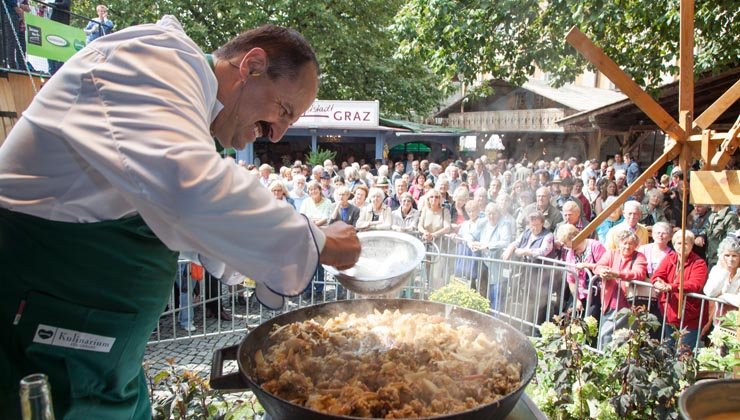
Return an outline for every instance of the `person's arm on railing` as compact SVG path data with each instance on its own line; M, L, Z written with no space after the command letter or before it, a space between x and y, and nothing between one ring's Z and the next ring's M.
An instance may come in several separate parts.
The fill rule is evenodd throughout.
M515 240L515 241L510 244L503 253L501 257L504 260L509 260L517 248L517 244L521 242L523 233L522 232Z
M86 35L90 35L97 31L98 29L98 23L92 20L88 22L86 26L83 30L84 31Z
M379 220L375 223L371 222L371 228L375 230L391 230L391 211L390 207L384 206L381 209L379 216Z
M620 285L622 290L626 295L629 284L629 281L634 280L644 281L647 277L647 261L643 253L635 252L634 262L627 269L623 269L618 272L618 276L622 281Z
M669 277L671 265L669 257L664 257L661 261L656 268L650 280L650 281L659 292L665 292L670 290L666 280Z
M514 235L512 231L512 225L508 223L499 223L497 234L492 241L487 244L487 248L491 251L497 249L503 249L507 247L512 241Z

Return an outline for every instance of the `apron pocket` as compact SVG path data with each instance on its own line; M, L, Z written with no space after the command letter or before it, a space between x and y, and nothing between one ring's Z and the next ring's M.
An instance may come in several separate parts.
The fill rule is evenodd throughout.
M28 295L25 307L16 330L26 357L50 375L58 375L55 382L68 382L72 399L106 394L110 397L126 398L125 388L138 378L141 356L132 354L127 349L131 332L136 330L137 314L116 312L83 306L32 290Z

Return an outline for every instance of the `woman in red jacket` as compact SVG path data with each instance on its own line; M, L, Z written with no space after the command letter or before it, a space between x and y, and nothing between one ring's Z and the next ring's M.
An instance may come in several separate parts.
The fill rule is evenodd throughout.
M679 302L679 266L682 253L685 255L683 293L701 293L707 280L708 272L706 262L696 254L692 252L695 236L691 231L678 231L674 233L672 240L676 253L666 256L660 263L654 272L651 281L659 293L659 307L665 319L666 325L663 334L663 339L673 343L672 335L678 328L686 329L686 333L681 338L680 343L692 348L698 345L701 327L699 324L702 301L694 298L686 298L683 320L678 310ZM708 322L710 317L705 307L703 323ZM681 236L685 234L685 242Z

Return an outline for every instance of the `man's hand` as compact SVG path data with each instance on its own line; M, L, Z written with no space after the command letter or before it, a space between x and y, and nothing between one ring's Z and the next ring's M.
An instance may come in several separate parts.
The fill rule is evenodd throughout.
M333 266L340 270L342 270L353 267L359 258L361 247L354 227L343 222L338 221L324 228L323 231L326 237L325 245L320 257L320 263Z

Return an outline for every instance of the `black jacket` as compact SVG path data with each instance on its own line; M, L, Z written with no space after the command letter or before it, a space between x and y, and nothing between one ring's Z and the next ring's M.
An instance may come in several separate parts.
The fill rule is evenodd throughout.
M66 24L68 25L70 22L70 16L69 12L71 8L71 4L72 0L58 0L49 3L53 5L52 12L50 18L51 20Z

